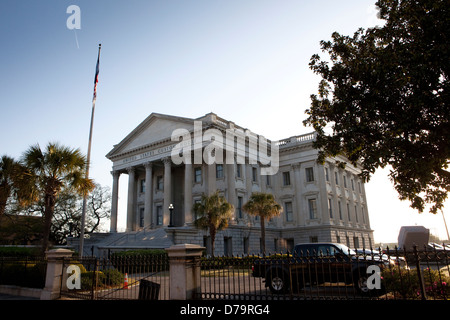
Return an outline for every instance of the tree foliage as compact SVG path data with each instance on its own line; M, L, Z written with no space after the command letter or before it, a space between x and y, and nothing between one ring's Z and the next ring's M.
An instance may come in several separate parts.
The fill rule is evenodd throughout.
M193 209L197 217L194 223L197 228L209 230L211 240L212 254L214 257L215 241L216 233L227 228L229 220L231 219L235 209L233 205L227 202L223 196L220 196L218 190L215 193L209 196L203 194L200 202L194 204Z
M367 181L377 168L390 165L390 178L401 200L409 200L412 207L422 212L427 204L431 205L430 211L435 213L442 208L450 188L450 174L448 170L450 155L450 108L449 104L450 66L450 2L446 0L380 0L376 4L379 8L379 17L385 21L384 26L357 30L352 37L334 32L331 41L321 41L321 49L329 55L328 61L322 60L318 54L312 55L309 68L322 77L317 94L311 95L311 107L306 112L308 117L303 124L313 126L317 133L315 145L319 150L319 161L323 162L327 156L345 155L354 165L359 165L363 170L361 177Z
M282 206L276 202L274 197L272 194L266 193L254 192L251 196L248 202L243 205L243 210L248 213L252 215L260 217L261 225L262 252L265 253L265 220L268 220L276 216L280 215L283 210Z
M86 164L86 159L79 149L74 149L54 143L49 143L43 151L39 145L32 146L24 153L22 161L23 165L31 172L31 183L37 191L38 199L43 202L44 210L43 250L47 250L48 246L52 220L56 204L59 196L62 190L69 190L81 195L86 195L95 188L92 180L85 177Z

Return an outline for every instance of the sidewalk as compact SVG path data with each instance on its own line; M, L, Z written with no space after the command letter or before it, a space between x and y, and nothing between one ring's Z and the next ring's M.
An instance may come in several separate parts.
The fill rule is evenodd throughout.
M40 299L32 297L19 296L7 294L0 294L0 300L40 300Z

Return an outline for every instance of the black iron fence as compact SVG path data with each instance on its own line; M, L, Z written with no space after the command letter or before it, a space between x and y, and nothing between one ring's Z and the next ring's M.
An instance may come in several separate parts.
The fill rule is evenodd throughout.
M46 260L40 257L6 257L0 256L0 285L12 285L21 287L36 288L44 288L45 284L45 280L47 263Z
M147 256L143 255L121 256L102 258L87 257L82 259L65 259L63 269L67 272L62 276L61 292L61 296L66 299L72 298L77 299L106 300L134 300L138 299L165 300L169 300L169 265L166 253Z
M450 295L450 280L449 273L450 251L432 249L418 251L415 247L414 251L387 250L387 254L376 250L360 250L351 254L345 254L334 252L311 252L258 255L209 257L201 259L201 292L198 296L199 299L262 300L289 300L354 299L381 299L386 300L397 299L432 299L447 300Z

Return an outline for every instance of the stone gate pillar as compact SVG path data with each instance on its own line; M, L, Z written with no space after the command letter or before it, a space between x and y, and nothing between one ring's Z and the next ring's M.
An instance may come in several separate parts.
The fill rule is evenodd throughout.
M170 300L191 300L197 298L201 291L200 260L202 253L205 248L197 245L189 244L179 244L166 249L169 258L170 272L169 278L170 280Z
M45 285L44 289L42 291L40 299L43 300L54 300L60 298L60 293L63 275L63 262L64 258L68 258L72 257L73 253L71 250L65 249L56 249L52 250L46 251L47 263L47 267Z

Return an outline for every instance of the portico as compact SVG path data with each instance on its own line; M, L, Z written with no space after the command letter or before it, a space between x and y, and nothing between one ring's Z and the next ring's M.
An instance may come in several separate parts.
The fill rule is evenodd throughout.
M118 201L119 195L119 179L123 174L128 175L128 186L126 231L135 231L143 228L150 229L163 225L168 226L170 217L169 206L172 203L174 207L173 216L173 224L178 227L193 223L191 210L192 206L192 165L180 166L174 166L168 157L164 157L159 160L143 162L145 163L127 167L125 170L118 170L112 171L113 182L110 232L117 232Z

